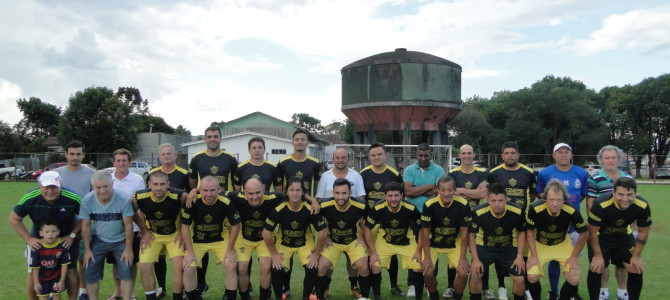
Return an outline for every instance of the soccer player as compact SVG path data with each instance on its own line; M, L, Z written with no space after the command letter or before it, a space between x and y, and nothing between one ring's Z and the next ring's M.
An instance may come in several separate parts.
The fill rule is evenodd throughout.
M488 188L487 203L482 204L473 211L469 231L469 246L472 258L469 286L472 300L482 300L482 286L481 279L485 269L491 264L499 265L503 276L512 276L514 300L524 300L524 283L525 263L523 259L525 244L525 219L523 211L519 206L512 202L508 202L508 198L505 187L497 184L490 184Z
M272 265L271 270L272 286L277 300L282 299L282 291L286 288L284 279L285 271L289 266L290 259L296 252L305 270L302 295L303 300L309 299L310 294L315 287L319 257L323 249L315 248L312 227L317 231L319 240L326 239L326 223L319 214L311 214L311 207L303 201L306 197L302 179L297 177L290 177L286 184L286 200L274 209L267 218L262 233L263 239L271 254ZM279 227L279 235L275 243L272 232Z
M226 273L225 280L225 290L224 299L229 300L235 299L237 287L236 256L234 248L234 244L240 229L240 215L227 197L220 195L221 189L219 180L213 176L209 175L200 179L199 194L195 202L189 207L183 208L181 216L181 226L180 230L186 251L183 260L183 283L184 289L189 299L202 299L201 290L197 289L195 278L196 268L201 265L203 256L210 251L214 252L218 263L222 264ZM227 219L231 226L229 234L224 236L224 223ZM191 237L191 228L193 233Z
M321 175L322 168L318 159L307 155L307 150L309 143L309 133L301 129L296 129L292 135L292 143L294 150L292 154L280 160L277 166L283 185L282 191L286 191L287 182L288 178L297 177L301 179L302 183L302 188L305 194L314 198ZM290 287L291 273L293 262L291 258L289 266L284 277L286 281L284 293L286 297L290 296Z
M460 300L462 298L469 271L469 265L466 256L469 235L468 228L471 216L471 211L466 200L456 195L453 177L445 176L438 179L438 195L425 203L421 217L421 233L419 239L419 247L423 249L423 262L424 278L431 300L439 299L434 264L440 254L444 253L448 260L449 269L453 269L458 273L455 277L455 284L449 294L450 298Z
M139 255L139 259L142 282L147 300L156 300L158 296L156 289L154 273L154 263L158 261L160 255L164 250L173 263L172 290L172 300L181 300L182 294L182 262L184 254L180 231L179 218L184 201L186 197L183 190L169 187L168 175L159 170L149 174L149 188L137 191L132 200L136 213L134 219L141 229L142 237L141 243L142 251Z
M205 142L207 146L206 150L195 154L191 160L189 167L189 184L191 188L195 190L199 185L199 180L208 175L212 176L218 180L221 190L226 191L233 190L232 182L232 178L237 168L238 162L232 154L220 149L221 139L221 131L219 127L211 126L205 130ZM206 253L199 264L197 272L198 288L204 296L209 288L206 282L206 276L210 254ZM194 191L190 195L193 199L198 191Z
M405 200L416 207L421 214L424 204L428 199L437 195L437 180L445 175L444 169L431 161L431 150L429 144L422 143L417 146L416 154L417 162L406 167L403 176L403 184L405 196ZM407 297L413 297L415 293L414 276L413 272L408 272L407 280L408 286Z
M64 247L59 236L60 232L56 221L52 219L48 219L41 223L40 227L39 234L42 237L40 241L42 247L36 250L30 251L30 268L33 269L32 275L34 284L34 291L41 300L51 299L60 300L62 295L66 290L65 282L68 268L71 260L68 249Z
M82 221L82 237L85 247L83 262L85 267L84 278L89 297L93 300L98 300L99 281L103 279L104 271L104 258L111 253L115 258L117 269L116 277L121 281L120 296L125 300L129 300L132 292L131 267L133 263L133 230L132 219L134 214L131 202L125 194L112 188L112 175L106 170L98 170L93 173L91 180L95 193L90 193L83 199L79 216Z
M276 165L264 159L265 151L265 141L259 137L252 137L248 143L248 150L250 155L250 159L239 164L237 169L234 173L233 180L234 190L238 191L242 188L242 184L252 177L259 179L265 190L269 192L274 185L274 192L282 193L282 186L281 177Z
M618 168L624 161L625 157L623 152L620 148L610 145L606 145L600 149L597 158L600 165L603 166L601 170L589 177L588 182L588 195L586 201L586 207L589 212L593 203L598 196L613 192L613 184L619 178L630 176ZM615 264L615 276L617 284L617 297L626 300L628 292L626 288L627 282L627 273L626 269ZM609 268L604 268L602 274L602 281L600 291L600 300L609 299L608 280L609 282ZM590 244L587 250L591 251ZM634 224L630 227L635 227Z
M566 281L560 291L560 295L550 293L550 299L557 299L566 300L571 299L577 295L577 288L580 278L578 258L588 238L586 223L578 210L566 201L570 196L563 182L558 179L551 179L543 190L544 200L540 199L532 203L528 210L526 236L530 251L530 255L526 264L528 272L527 278L530 284L528 288L533 299L541 299L541 286L539 281L544 266L547 262L554 261L562 267L566 277ZM571 231L579 236L573 244L569 238Z
M506 194L510 201L518 206L524 211L528 205L536 198L536 178L533 170L524 164L519 163L520 152L518 146L515 142L505 142L502 147L502 155L503 163L490 171L487 181L490 184L495 183L502 186L506 189ZM508 271L499 269L496 264L496 273L499 286L499 298L506 299L500 295L506 295L507 291L505 287L504 279L504 275ZM492 296L492 291L488 290L484 294L488 300ZM488 278L488 270L486 270L484 276Z
M77 221L80 208L81 199L79 195L62 188L62 182L59 173L52 171L46 171L39 178L39 188L29 192L22 197L9 216L9 222L13 229L26 243L25 257L28 262L30 251L39 249L42 245L40 240L37 226L48 219L55 219L60 230L60 236L64 247L69 250L69 254L72 259L79 255L79 242L77 238L81 229L81 222ZM66 282L70 299L76 299L77 295L76 291L78 286L76 263L68 264ZM29 299L36 299L34 288L32 269L28 269L28 275L26 279L26 290ZM22 220L27 216L31 219L33 226L29 232ZM52 211L58 211L57 215L52 215Z
M540 171L537 177L537 194L543 194L550 181L556 179L564 185L569 197L565 199L566 204L571 206L579 213L581 202L588 194L588 174L583 168L572 165L572 148L567 143L559 143L554 146L552 156L556 163ZM550 261L548 265L548 275L550 284L549 299L554 300L558 299L558 285L561 268L558 261ZM570 226L569 229L569 237L574 247L580 233L575 232L575 227Z
M329 270L334 269L342 253L346 253L351 263L358 275L361 296L357 298L369 298L370 282L368 263L368 257L366 253L365 245L360 226L362 225L367 212L367 207L365 203L351 197L352 184L346 178L338 178L333 183L332 191L333 199L322 202L320 213L328 224L329 237L332 242L327 244L325 238L318 241L317 249L325 248L321 254L318 267L318 276L316 284L316 294L318 299L325 299L324 294L331 279L327 277Z
M626 268L628 274L627 287L629 300L639 300L643 283L642 274L644 270L644 265L641 255L649 236L649 229L652 223L649 203L640 199L637 194L637 185L634 179L627 177L621 177L615 181L613 195L609 198L603 197L594 203L588 216L589 243L593 251L589 258L590 263L587 281L590 299L598 299L601 282L601 271L611 263ZM638 234L637 239L628 231L628 226L634 222L637 222Z
M371 208L379 201L384 201L384 192L383 187L388 183L393 181L402 184L403 180L402 175L395 169L386 163L387 158L385 145L381 143L375 142L370 145L369 150L369 159L372 164L361 170L360 174L363 179L368 207ZM392 256L388 270L391 288L391 293L396 296L404 296L403 291L399 288L397 280L398 274L398 261L397 256ZM377 230L373 230L373 239L377 238Z
M421 214L412 204L403 201L403 187L399 183L391 182L385 186L385 201L376 205L370 210L365 222L364 233L365 240L370 254L371 283L375 300L381 300L381 268L388 268L391 256L396 255L400 256L404 269L412 270L415 277L414 281L416 288L415 298L422 299L423 279L420 261L421 253L417 246L414 233L419 225ZM384 234L373 241L371 231L379 223L380 230L384 230Z

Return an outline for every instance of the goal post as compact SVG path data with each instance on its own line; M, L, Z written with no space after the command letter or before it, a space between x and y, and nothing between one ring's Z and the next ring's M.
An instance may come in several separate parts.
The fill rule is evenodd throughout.
M408 166L416 162L416 153L417 145L385 145L387 155L386 160L386 164L397 170L402 174L403 170ZM359 172L370 164L368 153L370 144L335 144L333 148L345 148L349 153L350 158L349 162L349 166ZM453 167L452 152L452 145L431 145L431 154L433 163L437 164L444 168L446 172Z

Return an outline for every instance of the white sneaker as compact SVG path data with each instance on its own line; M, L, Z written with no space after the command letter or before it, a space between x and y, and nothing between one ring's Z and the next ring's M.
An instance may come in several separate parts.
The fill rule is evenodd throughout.
M531 295L529 290L525 290L525 296L526 300L533 300L532 296Z
M415 287L414 285L410 285L408 288L406 295L406 297L414 297L416 296L415 291Z
M609 300L609 292L607 291L605 292L601 291L599 295L599 300Z
M617 299L618 300L628 300L629 298L627 292L622 293L624 294L618 294Z
M502 287L501 286L498 290L498 300L508 300L508 298L506 288Z
M442 296L446 299L449 300L453 299L453 293L456 291L452 288L447 288L444 292Z
M483 292L483 298L489 300L496 299L495 295L491 289L488 289Z

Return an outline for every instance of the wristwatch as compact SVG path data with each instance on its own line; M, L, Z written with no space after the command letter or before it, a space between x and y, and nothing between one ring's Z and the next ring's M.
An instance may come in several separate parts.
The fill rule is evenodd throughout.
M69 234L69 238L70 236L73 240L74 239L78 236L74 233Z

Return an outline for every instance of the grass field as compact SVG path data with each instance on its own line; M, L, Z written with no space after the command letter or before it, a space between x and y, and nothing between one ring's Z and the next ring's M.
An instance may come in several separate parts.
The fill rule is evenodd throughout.
M643 299L661 299L667 295L664 289L665 275L660 274L666 270L670 269L670 259L668 253L670 246L670 201L666 199L670 192L670 185L640 185L640 192L651 204L653 222L650 238L643 253L643 258L646 265L645 280L642 295ZM5 221L5 225L0 228L0 253L6 255L7 260L3 264L3 273L0 285L3 291L1 299L25 299L24 282L26 269L23 257L24 243ZM5 212L5 220L21 196L30 189L36 186L34 182L0 182L0 209ZM346 271L344 266L345 260L341 259L335 272L331 286L331 300L351 299ZM208 282L211 288L205 299L220 299L223 292L223 280L224 276L222 267L211 263L208 275ZM105 299L112 294L111 268L107 267L105 278L101 284L100 299ZM580 286L580 294L583 298L587 298L587 291L585 283L587 266L587 259L585 254L580 260L582 279ZM294 268L292 286L295 293L300 293L304 273L298 268ZM443 291L446 286L446 273L444 267L446 259L440 259L439 291ZM388 273L383 271L382 290L385 299L402 298L389 295ZM399 282L403 290L406 290L406 273L401 270L399 276ZM143 299L143 291L139 280L134 287L139 299ZM253 297L258 298L258 284L257 277L253 276L252 280L255 290ZM548 289L548 282L543 278L542 284L545 294ZM496 280L492 277L490 281L493 289L497 291ZM610 288L611 294L616 292L612 277ZM258 274L257 266L255 262L252 274ZM510 295L511 283L508 278L507 284ZM295 294L291 299L299 299L299 295ZM30 220L25 222L29 226Z

